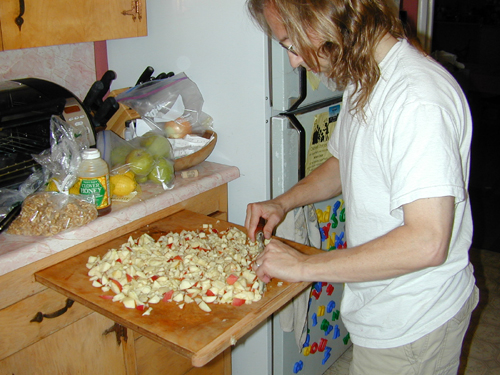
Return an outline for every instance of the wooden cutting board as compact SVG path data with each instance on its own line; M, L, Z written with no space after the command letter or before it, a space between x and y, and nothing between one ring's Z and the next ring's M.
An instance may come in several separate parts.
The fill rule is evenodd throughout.
M86 306L124 326L137 332L165 346L186 357L191 359L193 366L199 367L204 365L226 349L297 295L308 287L311 283L290 283L284 282L278 287L279 280L274 280L267 285L267 290L260 301L236 307L227 304L211 305L212 310L209 314L201 310L195 303L187 304L181 310L175 302L155 304L150 316L142 316L142 312L134 309L126 309L121 303L99 298L104 293L98 288L92 287L87 272L86 264L89 256L104 255L110 248L117 248L131 236L135 239L144 233L151 235L155 240L165 233L201 229L204 224L212 224L215 229L222 231L232 226L246 230L242 227L185 210L108 242L39 272L34 275L37 281ZM320 250L288 241L284 241L301 251L309 254L318 253Z

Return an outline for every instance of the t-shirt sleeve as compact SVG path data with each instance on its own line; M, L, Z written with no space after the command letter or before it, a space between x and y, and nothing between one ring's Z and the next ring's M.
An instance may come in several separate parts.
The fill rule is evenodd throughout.
M327 144L327 147L329 151L335 158L339 159L339 151L338 153L339 145L339 133L341 124L340 121L340 115L337 121L337 123L331 136Z
M412 103L406 106L401 112L399 117L383 128L382 145L382 158L388 178L391 182L390 191L390 207L391 215L398 218L402 217L402 206L418 199L435 197L454 196L456 204L466 199L466 186L460 149L462 135L456 122L461 120L456 119L440 106L433 104Z

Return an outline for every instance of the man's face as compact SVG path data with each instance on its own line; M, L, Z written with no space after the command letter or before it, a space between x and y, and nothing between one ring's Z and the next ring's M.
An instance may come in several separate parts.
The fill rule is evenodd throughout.
M274 36L277 40L288 52L288 56L292 67L295 68L302 66L309 70L319 73L308 67L300 55L297 54L294 50L284 25L280 20L274 7L272 6L266 6L264 9L264 15L270 28ZM319 57L320 71L323 72L327 71L329 65L326 59ZM320 43L313 38L310 37L311 42L317 47L319 48Z

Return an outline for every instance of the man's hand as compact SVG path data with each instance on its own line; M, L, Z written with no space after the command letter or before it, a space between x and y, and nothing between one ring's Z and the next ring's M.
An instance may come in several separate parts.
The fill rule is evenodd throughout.
M298 251L276 239L272 239L268 244L262 254L258 257L254 263L253 268L260 280L266 283L270 281L274 278L278 278L285 281L292 282L297 282L302 281L301 274L302 266L308 256L299 252Z

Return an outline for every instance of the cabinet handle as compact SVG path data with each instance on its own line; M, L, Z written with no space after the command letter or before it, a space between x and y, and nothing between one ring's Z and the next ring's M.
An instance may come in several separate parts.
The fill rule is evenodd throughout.
M18 25L19 29L20 32L21 30L21 28L24 22L24 19L21 17L24 15L25 9L25 5L24 0L19 0L20 12L18 16L15 20L16 25Z
M114 323L114 325L104 331L102 335L104 336L112 332L115 332L118 346L120 346L122 340L121 339L123 336L123 339L126 343L128 338L127 333L127 328L117 323Z
M35 316L30 322L42 322L44 318L52 319L60 316L63 314L73 305L74 301L68 298L64 307L63 308L52 313L47 314L41 313L43 312L38 312Z
M135 22L136 18L138 18L140 22L142 18L142 1L140 0L132 0L131 4L132 8L129 10L123 10L122 13L124 15L128 15L132 16L133 21Z

